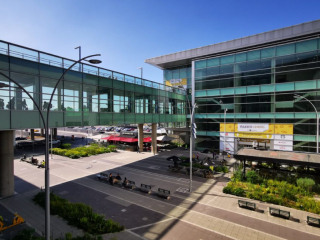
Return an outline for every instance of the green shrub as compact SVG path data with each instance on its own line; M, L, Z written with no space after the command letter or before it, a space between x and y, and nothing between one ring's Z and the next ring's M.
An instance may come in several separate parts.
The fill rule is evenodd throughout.
M254 171L248 171L246 174L246 178L248 182L253 183L253 184L258 183L259 178L258 174Z
M229 171L229 169L225 166L216 166L215 168L214 166L214 171L219 172L228 173Z
M315 183L313 179L307 178L299 178L297 181L297 185L301 188L308 192L312 192L312 189L315 185Z
M235 171L232 178L233 178L234 181L243 181L244 177L243 178L243 173L241 169L239 169Z
M109 145L108 148L111 152L115 152L116 150L116 146L114 145Z
M63 144L61 146L62 149L71 149L71 144L67 143Z
M72 203L51 193L50 196L50 209L52 215L58 215L67 221L71 225L75 226L89 233L94 234L99 234L112 233L122 231L124 227L115 222L110 219L106 220L103 215L98 214L94 213L92 208L82 203ZM44 208L45 206L45 192L39 192L33 199L37 204Z
M223 193L230 194L234 193L233 192L233 188L231 186L227 186L223 188Z

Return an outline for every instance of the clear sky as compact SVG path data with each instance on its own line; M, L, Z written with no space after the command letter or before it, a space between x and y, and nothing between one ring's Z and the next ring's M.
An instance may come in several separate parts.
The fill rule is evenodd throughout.
M144 78L159 82L163 82L162 70L144 63L145 59L242 37L318 19L320 18L320 0L270 0L266 1L256 0L226 0L222 1L210 0L93 0L53 0L49 1L37 0L0 0L0 39L72 59L78 59L78 52L73 48L82 45L82 56L101 52L102 67L140 77L140 71L137 67L143 67L144 73Z

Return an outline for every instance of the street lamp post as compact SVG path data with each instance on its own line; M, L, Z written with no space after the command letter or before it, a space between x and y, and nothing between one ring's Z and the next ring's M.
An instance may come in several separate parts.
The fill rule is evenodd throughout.
M224 111L224 143L223 152L224 150L223 156L223 160L225 160L224 158L224 154L226 151L226 113L228 110L229 109L225 108L225 105L224 105L222 100L220 100L219 103L223 105Z
M141 80L143 77L143 67L140 67L136 69L141 69Z
M188 105L189 107L189 112L191 113L190 120L190 175L189 188L189 192L193 191L192 190L192 152L193 140L193 136L192 132L193 124L194 109L198 107L197 106L195 103L192 107L192 105L189 100L188 96L187 89L186 89L181 85L180 85L177 87L184 89L186 93Z
M26 93L33 102L39 112L45 131L46 136L45 141L45 239L50 240L50 184L49 179L50 181L49 166L49 118L50 108L56 88L60 82L64 77L74 66L82 61L87 61L92 64L98 64L102 61L95 59L87 60L85 59L97 56L102 56L99 54L93 54L95 55L90 55L83 58L75 62L65 71L57 82L55 86L51 95L50 100L48 104L47 114L47 118L45 122L45 120L41 110L39 106L36 102L34 98L30 95L28 91L23 88L20 84L5 74L0 71L0 74L8 79L18 86L13 88L19 88ZM7 87L11 85L9 85L0 83L0 87Z
M312 102L305 97L302 96L297 94L294 94L294 98L298 99L300 98L304 99L310 103L313 107L316 113L317 122L316 123L317 127L317 131L316 135L317 133L316 140L316 148L317 146L316 152L319 153L319 117L318 112L316 108Z

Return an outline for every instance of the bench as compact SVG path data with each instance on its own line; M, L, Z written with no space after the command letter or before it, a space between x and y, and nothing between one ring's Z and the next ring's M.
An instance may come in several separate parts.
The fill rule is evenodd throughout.
M320 225L320 219L319 218L315 218L313 217L307 216L307 221L308 225L314 225L319 227Z
M101 173L97 175L98 179L101 180L108 180L108 174L102 173Z
M256 208L256 204L254 203L249 202L241 200L238 200L238 203L239 207L250 209L255 210Z
M159 188L158 191L158 196L161 197L165 198L166 199L170 199L170 191L168 190L163 189Z
M133 189L137 186L135 186L135 182L134 181L126 180L126 182L124 182L124 186L127 188L129 188Z
M141 184L140 192L141 191L142 192L146 192L144 193L150 194L151 192L151 185Z
M288 219L290 219L290 213L291 212L282 210L275 208L273 208L269 207L269 211L270 215L272 215Z

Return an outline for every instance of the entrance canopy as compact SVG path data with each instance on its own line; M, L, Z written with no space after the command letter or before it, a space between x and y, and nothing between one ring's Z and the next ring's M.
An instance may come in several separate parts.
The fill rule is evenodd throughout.
M246 148L239 150L234 156L234 158L238 160L259 161L271 162L276 163L280 163L298 165L305 166L320 167L320 156L319 154L311 153L293 152L277 151L270 151L258 150L250 148Z

